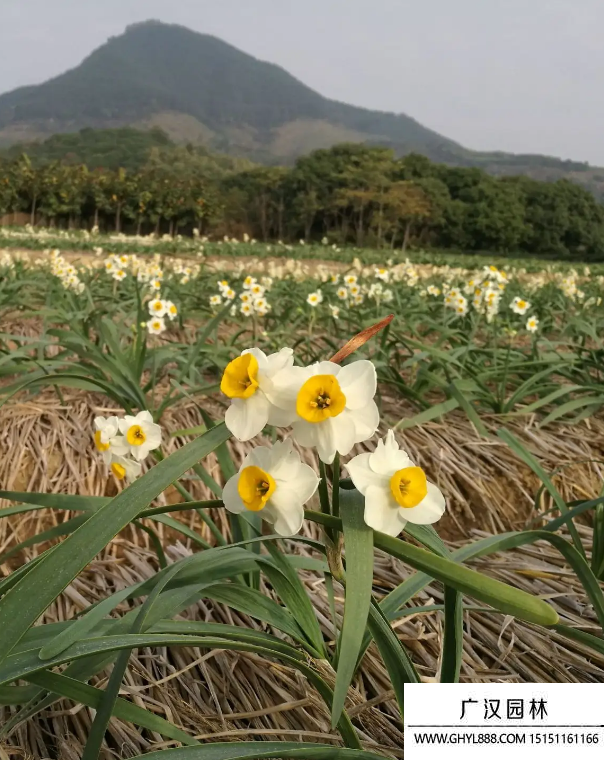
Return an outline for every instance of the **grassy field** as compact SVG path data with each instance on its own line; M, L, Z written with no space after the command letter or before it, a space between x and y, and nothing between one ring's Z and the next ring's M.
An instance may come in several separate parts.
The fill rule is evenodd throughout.
M184 744L201 760L215 743L227 742L230 757L258 756L249 742L282 742L270 750L278 757L328 757L344 746L350 758L402 757L402 692L405 681L604 681L604 506L602 467L604 460L604 275L595 267L450 256L303 246L71 235L5 230L0 235L0 499L0 725L0 749L38 757L133 757ZM291 395L287 382L248 370L242 392L228 391L252 346L270 355L291 347L297 368L334 360L321 368L352 383L342 403L351 404L368 373L378 380L371 399L345 408L352 417L376 401L378 432L356 436L347 446L337 436L335 457L276 415L253 429L250 405L242 418L252 435L242 435L231 420L250 398L264 394L274 409ZM347 465L354 455L368 456L388 430L406 451L413 478L420 469L447 502L444 516L414 523L409 505L398 502L407 521L403 531L371 530L370 493ZM300 531L279 529L291 503L276 500L269 463L256 507L237 512L224 485L249 470L258 443L275 451L294 436L287 464L320 484L303 505L298 491L277 484L305 517ZM331 385L316 396L321 409L341 398Z

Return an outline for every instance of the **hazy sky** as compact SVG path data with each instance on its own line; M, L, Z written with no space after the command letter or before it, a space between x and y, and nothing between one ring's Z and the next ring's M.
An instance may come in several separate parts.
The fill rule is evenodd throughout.
M259 58L276 63L324 95L356 105L404 113L470 148L542 153L604 165L604 100L601 87L604 76L604 2L598 0L334 0L100 0L0 0L0 93L21 85L38 83L73 66L110 36L121 33L127 24L151 18L185 25L197 31L213 34Z

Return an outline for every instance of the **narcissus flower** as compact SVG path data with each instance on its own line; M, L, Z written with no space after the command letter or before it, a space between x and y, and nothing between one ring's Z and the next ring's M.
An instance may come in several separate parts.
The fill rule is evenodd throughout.
M280 373L293 365L293 350L285 347L278 352L267 356L259 347L243 350L241 355L228 364L223 374L220 389L232 402L225 415L226 426L239 441L248 441L262 431L266 424L281 426L289 425L296 414L293 408L280 408L275 404L276 382Z
M178 314L178 309L172 301L166 300L164 303L166 310L166 314L170 320L174 320Z
M95 448L101 453L106 464L109 464L114 455L125 455L128 451L128 446L124 437L119 434L119 422L116 416L105 418L99 416L95 418L94 425L96 429L94 435Z
M533 333L537 331L539 326L539 321L536 316L532 316L527 319L526 327L527 331Z
M316 447L323 462L331 463L337 451L342 455L347 455L355 444L366 440L374 434L379 424L379 413L374 400L377 384L375 367L369 360L359 360L343 367L330 361L319 362L306 368L292 367L278 376L278 391L275 395L275 403L285 410L294 408L293 437L301 446Z
M142 468L140 462L121 456L115 455L111 457L110 468L115 477L119 480L127 479L132 480L140 475Z
M318 306L322 301L323 299L321 291L317 291L309 294L306 300L308 304L314 307Z
M161 443L161 427L153 422L153 418L149 411L145 410L140 412L135 416L125 415L123 419L119 420L119 430L123 435L127 444L129 453L138 461L142 460L148 455L150 451L159 447Z
M148 308L149 312L152 316L160 318L165 316L167 311L166 304L161 298L156 298L148 302Z
M516 297L511 304L510 307L515 314L524 315L529 309L531 305L530 302L518 297Z
M147 329L150 334L156 334L158 335L162 333L166 330L165 320L161 317L155 317L150 320L146 323Z
M404 450L400 449L391 429L385 438L379 441L374 452L357 455L345 465L355 486L365 497L364 520L369 527L392 536L398 535L408 522L422 525L435 523L444 513L446 505L444 497L438 487L428 481L423 470L415 465Z
M226 510L238 514L247 510L260 513L262 518L274 526L274 531L283 536L289 536L298 533L302 525L304 517L304 505L313 495L318 487L319 479L312 468L301 462L299 454L293 450L291 440L287 439L283 442L278 442L272 447L256 447L245 458L238 473L229 479L224 487L222 496Z

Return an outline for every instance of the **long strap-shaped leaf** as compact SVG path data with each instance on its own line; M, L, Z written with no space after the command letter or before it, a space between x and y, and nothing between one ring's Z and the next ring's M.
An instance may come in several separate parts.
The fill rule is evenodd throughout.
M118 698L115 702L113 708L113 715L117 717L161 734L165 736L189 745L195 745L199 743L184 731L161 717L122 698ZM27 679L38 686L52 691L64 697L97 709L105 693L97 688L60 674L43 671L32 675Z
M157 496L197 462L231 436L225 426L221 424L168 457L98 510L77 530L33 568L0 600L0 666L28 629L63 590L110 541L121 530L125 527Z
M450 559L440 557L406 542L378 532L374 532L374 546L380 549L453 588L488 604L503 612L527 621L546 626L555 625L559 620L558 615L553 607L537 597L477 572ZM341 526L341 521L331 516L316 512L306 511L306 517L316 522L337 528ZM551 536L547 534L549 541Z
M362 643L370 608L373 577L373 531L363 522L364 500L358 491L340 490L340 501L346 558L346 587L343 626L338 648L338 662L332 710L332 728L336 725L341 715L346 697L355 669Z
M149 753L133 759L144 758L148 760L264 760L270 758L279 758L283 760L384 760L383 756L365 751L312 743L288 742L225 742L194 747L182 748Z
M328 685L314 669L307 664L304 655L291 646L288 654L270 649L255 643L249 643L239 640L234 641L229 637L220 638L208 636L157 634L132 634L108 636L80 641L53 659L42 664L36 649L21 652L8 657L0 669L0 685L21 679L27 679L28 675L71 661L89 658L90 656L143 647L183 646L247 651L275 658L300 671L317 690L327 705L331 707L333 694ZM338 727L344 741L348 747L360 749L359 739L346 712L342 712Z

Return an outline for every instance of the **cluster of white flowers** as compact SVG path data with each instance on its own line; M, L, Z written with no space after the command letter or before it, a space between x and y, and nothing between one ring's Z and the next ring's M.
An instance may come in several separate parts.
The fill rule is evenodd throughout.
M147 329L150 334L158 335L162 333L166 330L165 318L167 317L170 321L174 320L178 315L178 309L172 301L166 299L162 299L158 293L155 297L150 300L147 305L150 317L146 324Z
M190 266L178 260L173 263L172 270L174 274L180 276L180 284L184 285L188 283L193 279L195 279L199 276L201 269L199 265Z
M462 316L466 315L468 311L468 301L458 288L450 288L446 290L444 301L444 306L455 311L457 315Z
M465 316L468 312L471 305L478 313L486 316L487 323L491 323L499 311L501 299L508 281L508 275L494 266L484 266L482 271L474 274L460 288L448 285L456 277L456 273L453 269L446 272L443 287L445 306L454 310L460 316ZM426 290L426 294L439 295L440 289L433 285L429 285Z
M136 416L126 415L120 420L116 415L105 418L101 416L95 418L94 423L95 430L94 437L95 447L102 455L104 461L118 480L128 479L132 480L141 474L141 463L148 455L152 451L160 446L162 434L160 425L154 423L151 413L145 410L140 412Z
M254 277L247 275L244 279L242 285L242 291L239 296L239 304L233 303L230 315L235 316L239 313L246 317L250 317L254 315L262 317L268 314L271 308L266 296L273 282L272 277L263 277L260 282ZM219 307L224 303L235 300L236 293L227 280L220 280L218 284L219 293L210 297L210 306Z
M256 447L244 460L238 473L226 483L222 494L225 507L232 512L257 511L282 535L290 535L300 530L304 514L303 506L317 489L319 480L313 470L302 462L299 455L292 447L292 440L302 447L314 447L323 463L333 463L336 453L346 457L356 444L367 440L375 434L379 424L379 413L374 399L377 387L375 366L369 360L357 360L343 367L330 361L318 362L306 367L294 366L293 349L285 348L268 356L258 348L250 348L228 364L221 379L221 390L231 401L225 416L225 424L238 440L247 441L262 432L266 424L281 427L291 427L291 437L271 447ZM361 454L350 460L346 466L355 485L365 497L365 521L370 527L396 536L408 521L419 524L434 523L444 512L445 500L438 488L427 481L424 471L414 465L408 455L399 448L391 430L385 440L379 442L373 454Z
M0 268L5 269L14 269L15 265L14 260L11 254L7 251L3 251L0 255Z
M85 285L78 276L77 269L63 258L58 249L53 249L49 254L51 269L52 274L58 278L66 289L71 289L78 293L82 293L85 289Z
M120 282L124 280L128 275L128 271L134 269L136 257L124 254L122 255L110 254L104 261L104 268L107 273L110 274L115 281Z
M579 288L577 284L578 280L578 275L575 270L571 270L567 275L561 278L560 284L560 288L566 297L573 301L582 301L585 297L585 293L581 290Z

